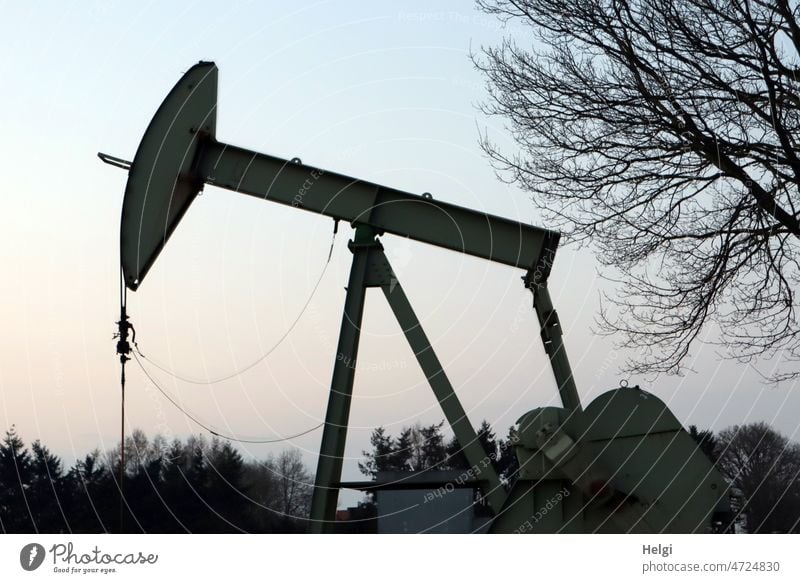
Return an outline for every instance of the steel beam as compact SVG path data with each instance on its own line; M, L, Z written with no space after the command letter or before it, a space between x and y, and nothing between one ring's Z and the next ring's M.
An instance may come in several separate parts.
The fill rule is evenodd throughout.
M365 281L371 249L376 248L373 231L367 227L359 227L350 246L353 256L331 385L315 481L308 529L310 533L332 533L335 518L347 432L357 356L366 290Z
M562 330L558 315L552 303L546 283L541 283L532 287L534 308L539 321L541 338L546 352L549 358L557 386L564 408L577 411L581 410L580 399L564 344Z
M506 493L493 466L495 458L483 450L476 433L465 412L402 287L394 275L388 260L382 251L375 258L381 257L385 267L377 271L388 275L380 286L409 344L435 395L475 477L481 484L483 493L495 515L500 512L506 498Z
M558 233L433 199L430 195L421 196L291 161L210 140L198 152L195 179L216 186L349 222L370 225L380 234L386 232L512 266L534 270L545 252L554 253L558 240Z

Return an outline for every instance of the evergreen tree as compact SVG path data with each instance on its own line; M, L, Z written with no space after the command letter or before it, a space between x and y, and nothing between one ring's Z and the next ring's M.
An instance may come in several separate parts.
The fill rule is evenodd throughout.
M364 461L358 463L359 470L365 475L375 479L378 472L395 469L397 460L393 458L396 453L394 440L386 431L384 427L378 427L372 431L370 438L370 443L372 447L372 451L361 451L364 456Z
M190 487L187 475L191 464L189 452L180 440L175 439L170 444L167 449L162 470L163 482L163 497L172 514L173 529L169 532L192 532L192 523L197 514L193 509L197 497Z
M413 427L407 427L402 429L400 434L396 441L394 449L390 457L392 461L392 468L401 471L410 471L417 468L413 465L415 460L415 432Z
M447 455L442 428L444 421L439 423L421 427L418 434L420 455L417 469L437 469L439 470L446 469L445 464L447 459Z
M251 498L254 502L253 517L253 527L252 532L261 533L290 532L300 531L293 521L289 520L277 509L280 504L280 498L274 472L269 462L250 461L244 463L243 474L243 480Z
M689 429L689 433L700 449L709 459L712 463L716 462L718 457L717 452L717 440L712 431L708 430L699 431L695 425L690 425Z
M517 479L519 469L519 465L512 439L513 427L511 427L506 438L498 442L498 455L496 465L497 472L501 480L509 491Z
M206 474L207 478L207 500L211 513L205 531L219 533L247 531L250 527L249 517L247 513L249 502L244 481L244 464L240 453L227 442L221 442L216 436L212 441L207 454Z
M484 419L481 424L477 432L478 440L487 456L492 462L494 465L497 458L498 452L498 445L495 433L488 421Z
M454 435L446 446L447 464L448 469L465 470L469 469L470 465L467 460L460 443Z
M32 473L32 462L31 457L13 426L6 432L5 437L0 445L0 524L4 532L11 533L33 533L37 531L33 513L28 494L30 488Z
M69 496L68 485L63 470L61 460L52 454L47 447L37 440L32 443L31 470L31 480L29 494L33 518L39 532L52 533L59 533L70 532L65 512L69 510Z
M71 511L68 520L74 533L91 533L110 532L118 521L117 515L113 514L115 507L118 513L118 492L116 483L110 475L109 471L99 460L100 452L96 450L85 456L82 460L78 460L68 474L68 481L70 489Z

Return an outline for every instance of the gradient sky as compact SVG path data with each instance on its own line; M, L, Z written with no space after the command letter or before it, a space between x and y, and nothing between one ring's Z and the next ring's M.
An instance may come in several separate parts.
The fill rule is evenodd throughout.
M0 219L0 430L14 423L27 443L39 437L69 463L92 448L110 449L119 438L119 366L111 337L118 314L118 228L126 173L98 161L98 150L130 160L152 114L183 71L199 60L214 60L219 66L218 140L318 166L545 227L524 193L498 181L478 145L479 130L511 149L500 120L484 118L477 109L486 89L468 54L521 29L508 30L463 2L402 2L348 3L321 2L132 3L86 2L3 3L1 23L3 106L0 110L0 168L3 177ZM195 202L138 292L129 294L129 310L143 354L188 377L203 379L223 376L252 362L275 344L302 309L324 265L332 230L330 219L209 187ZM502 433L527 409L559 402L520 271L386 235L385 248L474 425L486 418ZM274 438L317 425L324 416L350 258L346 242L352 231L343 225L322 283L295 330L266 360L243 375L214 386L183 384L155 370L165 388L208 425L244 438ZM373 427L384 424L395 435L404 424L438 422L442 414L380 292L368 292L344 478L359 478L356 463ZM752 367L720 360L713 347L696 349L685 377L629 379L666 400L682 423L715 428L764 419L797 440L800 395L793 384L765 385ZM618 384L624 353L614 352L612 340L591 334L600 288L592 250L560 250L551 279L551 291L566 331L566 342L583 402ZM134 364L129 371L128 426L180 437L202 431L158 394ZM314 468L321 431L292 441ZM264 456L287 445L239 446L246 455ZM767 374L781 363L761 361L756 367Z

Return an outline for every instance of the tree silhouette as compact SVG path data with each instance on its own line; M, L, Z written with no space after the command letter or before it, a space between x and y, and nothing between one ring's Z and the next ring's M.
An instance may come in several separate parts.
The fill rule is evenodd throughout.
M402 428L396 440L382 427L375 428L370 436L371 451L362 451L364 458L358 465L361 473L375 479L377 472L386 470L405 471L419 471L429 469L438 469L442 470L455 469L467 470L469 466L460 444L454 435L447 442L442 431L444 421L425 426L417 424ZM492 428L488 421L483 420L477 432L477 439L488 457L497 468L500 445Z
M313 489L313 479L304 466L300 452L296 448L283 451L274 458L267 461L267 465L272 475L273 488L275 492L273 499L273 509L277 510L282 516L292 519L308 516L310 510L310 506Z
M417 469L428 469L432 468L441 469L447 469L446 463L447 455L442 429L444 421L439 422L441 423L420 427L418 433L418 437L419 443L418 448L419 454L417 459L414 464Z
M394 450L391 456L392 464L392 469L407 471L414 469L413 462L415 458L415 443L417 440L414 427L407 427L402 429L397 439Z
M76 462L68 474L71 496L71 515L68 515L68 524L73 533L83 533L110 532L119 518L113 513L118 501L118 491L116 483L106 467L101 463L99 451L95 450Z
M497 464L499 452L498 451L499 445L494 431L488 421L483 419L476 433L479 442L483 450L495 468L499 476L499 468ZM454 436L448 443L446 448L448 459L447 466L453 469L469 469L470 465L467 460L458 439Z
M249 505L246 487L244 483L244 465L241 455L227 442L221 442L216 436L212 441L206 455L205 476L205 490L206 498L211 514L207 514L208 519L202 530L204 532L223 533L228 532L239 532L247 530L246 511Z
M17 533L32 533L38 531L28 494L32 476L32 464L31 457L13 426L6 433L0 447L0 524L4 532Z
M245 462L240 454L230 443L193 436L184 441L176 439L170 442L158 435L150 439L142 431L134 431L126 440L125 503L122 526L126 532L178 533L273 532L300 532L308 512L311 479L296 450L285 452L265 462ZM0 444L0 531L11 533L87 533L118 532L120 528L120 500L118 482L119 446L103 455L97 449L81 458L65 473L60 459L38 440L28 450L13 426ZM255 467L263 468L265 473L253 474Z
M638 354L626 367L635 372L678 372L703 327L713 318L729 358L777 355L791 361L800 359L800 329L795 294L800 278L796 257L800 235L800 159L796 146L800 127L800 22L796 3L779 0L752 2L722 2L695 0L479 0L479 6L492 15L521 24L531 32L531 42L509 39L500 46L487 48L474 60L486 77L490 94L485 111L505 118L518 149L507 154L486 138L483 145L503 177L527 190L548 221L572 240L595 245L609 277L625 284L604 304L602 327ZM800 370L783 367L774 379L796 376Z
M373 478L377 477L377 472L386 470L405 471L419 471L429 469L449 469L453 468L451 452L452 442L446 446L442 429L444 421L423 427L419 423L403 428L396 440L382 427L374 429L370 438L372 451L363 451L364 459L358 465L363 474Z
M392 455L395 450L395 444L393 438L387 434L385 428L378 427L371 432L370 443L372 447L372 451L361 451L365 459L358 463L359 470L365 475L375 479L379 471L383 471L395 469L398 462L397 457Z
M497 472L501 480L509 491L517 478L519 470L519 463L513 446L512 435L513 428L509 428L508 436L498 442L498 455L496 465Z
M708 430L701 431L694 425L690 425L689 430L689 434L697 444L701 451L707 456L710 461L716 462L718 457L718 445L717 440L712 431Z
M718 434L718 466L741 496L738 512L744 519L747 530L754 533L785 532L800 533L800 446L762 422L727 428Z
M68 481L64 474L61 461L58 457L53 455L46 446L42 445L40 441L36 439L31 446L31 453L29 499L34 502L31 506L32 519L39 532L54 533L64 533L69 532L67 516L71 509L71 500Z

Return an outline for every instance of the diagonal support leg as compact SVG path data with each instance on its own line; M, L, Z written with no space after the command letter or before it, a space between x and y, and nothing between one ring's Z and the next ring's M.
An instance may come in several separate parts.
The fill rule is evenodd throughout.
M375 254L376 262L384 261L383 269L377 270L384 274L380 286L418 361L454 433L475 476L481 483L483 492L494 514L498 514L505 501L506 493L492 464L493 458L489 457L483 449L474 430L421 325L401 286L393 273L383 251Z

